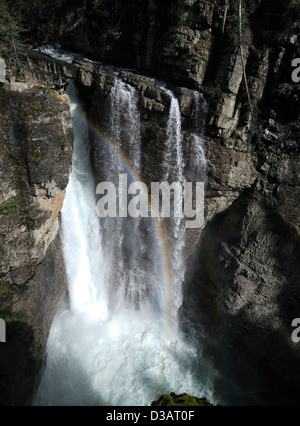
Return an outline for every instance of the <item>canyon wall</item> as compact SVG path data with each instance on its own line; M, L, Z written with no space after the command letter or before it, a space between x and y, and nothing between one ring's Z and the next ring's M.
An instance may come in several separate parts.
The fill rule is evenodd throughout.
M67 279L64 265L60 229L60 214L72 164L73 140L72 122L69 109L69 100L67 96L56 91L64 85L67 77L66 64L59 63L35 52L26 51L18 55L18 64L15 63L15 58L8 53L4 53L4 76L0 89L0 237L1 241L0 256L0 317L6 321L6 343L1 344L0 357L0 383L1 405L23 405L29 403L38 382L45 356L46 345L50 328L59 300L67 292Z

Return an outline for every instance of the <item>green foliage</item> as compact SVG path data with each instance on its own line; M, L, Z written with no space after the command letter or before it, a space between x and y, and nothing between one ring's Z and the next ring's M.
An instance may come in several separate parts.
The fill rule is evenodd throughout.
M15 55L17 61L17 51L21 43L21 34L22 30L20 22L16 15L10 12L5 1L6 0L0 0L0 40L1 44L7 47L13 51Z
M207 95L211 97L214 100L219 100L221 97L223 93L222 89L221 89L220 85L215 82L214 83L206 87L205 92L206 90Z
M172 394L170 395L165 395L163 396L157 401L152 404L154 406L198 406L198 403L196 399L186 393L179 395Z
M6 0L10 14L15 17L24 29L22 32L22 41L25 43L30 43L37 46L57 37L58 33L62 33L70 27L78 19L77 12L85 7L87 0L73 0L71 5L69 0L15 0Z
M30 149L30 153L32 156L32 160L33 158L34 163L39 163L40 161L40 150L36 150Z
M66 139L62 141L60 145L62 152L66 152L64 151L67 150L69 146L70 145L68 140Z
M0 215L13 213L17 208L18 206L17 199L16 197L12 197L5 205L1 206L0 207Z
M8 284L0 284L0 297L5 295L8 292L9 288Z
M241 42L243 44L247 44L250 42L249 35L249 31L251 22L249 13L245 7L242 8L242 19L240 23L239 10L239 2L236 0L231 2L225 24L225 34L233 43L237 45Z
M25 216L25 222L28 229L32 229L34 222L31 216L30 212L27 212Z
M29 44L32 46L37 47L52 41L71 30L82 21L83 17L91 15L97 16L101 14L106 4L111 5L111 0L73 0L71 3L70 0L0 0L0 10L5 11L4 16L0 17L0 23L2 20L3 35L9 43L11 39L9 32L13 35L14 39L22 41L23 44ZM10 30L7 33L6 29Z
M49 86L44 89L44 93L46 98L47 103L51 105L57 105L58 103L57 97L55 95L55 91Z
M227 18L227 33L230 38L235 42L239 42L240 34L240 23L238 14L234 15ZM241 30L242 30L242 38L243 38L250 25L249 17L248 17L247 13L243 14Z
M6 314L8 313L1 314L1 316L5 321L7 324L12 323L18 322L19 323L27 323L28 319L28 315L26 311L24 310L22 310L16 313L12 313Z

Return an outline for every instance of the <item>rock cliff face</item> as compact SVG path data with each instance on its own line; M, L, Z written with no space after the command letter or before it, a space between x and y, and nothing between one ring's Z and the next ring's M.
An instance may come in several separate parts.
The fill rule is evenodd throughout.
M62 37L61 42L63 47L81 52L105 63L138 70L177 86L182 86L203 91L207 94L210 100L210 112L209 127L214 136L230 138L237 129L237 136L244 141L249 138L250 110L243 77L240 44L238 3L225 0L206 1L194 0L182 0L175 3L170 1L162 3L157 0L131 0L112 2L104 0L97 14L89 14L77 28ZM254 115L259 120L273 118L285 123L297 119L299 91L291 82L291 61L299 52L297 9L295 2L269 1L258 1L242 1L242 36L243 54Z
M6 76L11 76L0 88L0 216L1 259L0 264L0 317L6 321L7 343L1 344L0 359L0 375L1 405L22 405L29 402L43 362L48 335L58 301L67 289L60 234L60 215L72 160L72 148L73 136L68 97L53 90L53 86L61 86L66 77L59 73L55 63L48 58L34 53L25 53L19 56L19 75L13 67L9 68L9 56L6 62ZM21 63L23 56L27 61Z

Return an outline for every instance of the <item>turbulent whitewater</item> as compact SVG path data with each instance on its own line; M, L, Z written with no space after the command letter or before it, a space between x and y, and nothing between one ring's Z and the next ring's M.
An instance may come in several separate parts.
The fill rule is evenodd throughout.
M68 89L74 125L74 161L62 213L63 235L65 262L69 280L69 301L62 304L55 318L49 338L47 366L39 388L35 405L148 405L162 394L187 392L199 397L204 396L213 401L212 366L204 360L201 351L201 335L187 334L180 331L177 313L182 300L181 289L184 272L183 254L185 233L183 220L174 221L168 240L173 249L169 260L171 289L165 289L155 227L145 235L143 222L132 218L108 220L98 220L95 207L95 187L89 157L89 128L75 85L71 82ZM117 78L111 93L111 134L120 149L126 150L136 174L139 175L141 152L138 104L135 89ZM165 177L183 182L185 163L182 152L182 137L180 111L178 101L173 94L166 89L171 99L170 113L166 134ZM194 134L190 135L192 157L188 161L192 164L197 154L196 175L205 171L205 157L199 130L196 125ZM114 181L119 174L126 171L117 156L112 151L106 166L107 177ZM171 292L172 306L170 312L166 308L167 291ZM167 325L176 322L176 326L170 334ZM197 102L202 101L195 94Z

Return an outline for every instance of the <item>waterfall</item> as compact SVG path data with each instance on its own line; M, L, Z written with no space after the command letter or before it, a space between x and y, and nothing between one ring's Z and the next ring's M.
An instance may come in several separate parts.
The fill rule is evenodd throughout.
M134 306L139 309L145 308L149 304L158 308L163 299L159 278L156 273L157 255L157 248L153 241L153 235L148 233L148 240L145 244L145 225L140 217L136 218L126 217L119 217L101 220L101 226L103 237L103 245L109 261L111 289L113 289L110 296L112 310L118 311L124 305L130 308ZM135 88L123 82L120 78L116 77L109 97L110 103L110 113L109 132L115 147L126 157L126 161L130 164L130 172L120 157L113 149L106 153L106 167L104 173L104 180L112 182L118 187L120 174L127 176L127 184L125 190L119 187L120 191L127 192L128 186L138 178L141 172L141 150L140 117L137 94ZM147 268L146 260L151 255L153 262L153 268ZM117 195L117 205L124 195L122 192ZM113 283L118 283L117 287ZM100 144L104 141L99 140Z
M170 107L168 123L167 128L167 136L166 149L164 163L164 167L165 173L164 180L168 180L170 178L174 181L182 183L183 181L183 176L184 162L182 152L182 141L181 120L181 116L179 104L178 100L170 90L164 89L171 99L171 103Z
M190 152L188 165L188 169L192 179L196 181L204 181L206 176L207 170L207 162L204 147L203 140L203 136L205 121L205 116L207 108L207 105L203 95L198 92L194 91L193 94L194 99L194 103L192 113L193 128L189 140L190 148Z
M104 286L98 286L99 282L105 283L104 264L101 236L98 224L98 219L94 207L95 203L94 199L93 176L89 160L88 127L85 120L81 121L74 119L74 149L73 168L70 178L62 213L63 236L66 268L69 279L69 291L73 311L86 314L91 319L105 318L107 313L105 303L106 298ZM72 115L84 117L84 112L80 104L75 87L71 84L69 90L69 95L73 99L72 108ZM93 257L89 256L92 251Z
M200 336L183 335L178 328L167 340L165 331L168 312L165 305L165 293L170 290L172 303L172 321L177 322L177 311L181 303L181 288L184 271L182 251L184 246L185 229L183 220L173 220L166 254L169 258L172 290L164 288L164 272L159 266L159 249L155 242L155 231L148 219L120 218L107 218L99 220L95 212L94 182L89 159L90 136L82 107L72 82L68 88L74 125L74 162L62 214L65 263L69 280L70 304L62 304L53 322L47 346L47 366L36 397L35 405L147 405L163 394L173 392L179 393L186 392L199 396L204 396L213 401L211 380L213 376L210 364L204 360L199 343ZM137 174L141 166L140 155L141 149L138 101L134 88L116 78L110 97L111 106L110 131L117 144L126 154ZM171 105L166 133L165 168L167 178L184 183L184 164L182 146L181 118L178 101L172 93L168 92L171 99ZM115 181L119 174L127 171L111 149L104 163L106 176ZM128 175L129 183L134 177Z
M133 87L125 83L120 79L116 78L110 95L111 105L110 123L111 131L111 135L117 147L122 149L127 152L131 159L136 173L140 173L141 153L140 124L140 115L137 103L138 101L136 91Z
M163 168L164 172L163 181L169 181L170 184L177 182L182 189L185 181L184 172L184 162L182 146L183 141L181 123L181 114L178 100L170 90L163 87L162 88L169 96L171 100L167 128L167 134ZM183 257L183 253L185 242L185 222L183 218L175 217L170 220L166 220L168 226L172 233L167 233L168 244L172 282L172 302L171 321L176 331L178 323L177 314L182 302L182 284L185 272ZM173 207L175 214L175 204Z

